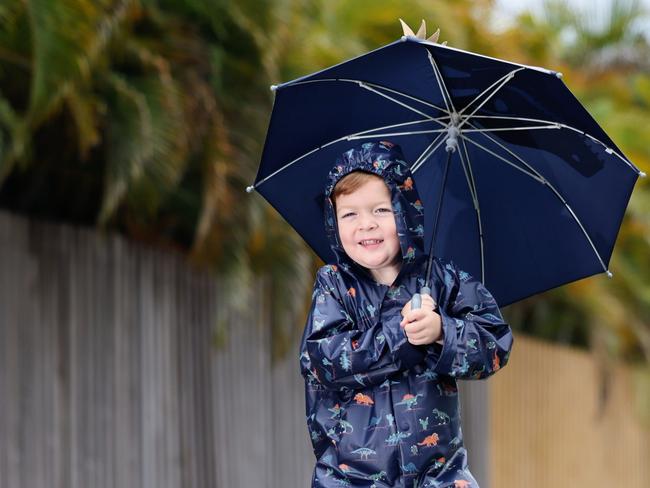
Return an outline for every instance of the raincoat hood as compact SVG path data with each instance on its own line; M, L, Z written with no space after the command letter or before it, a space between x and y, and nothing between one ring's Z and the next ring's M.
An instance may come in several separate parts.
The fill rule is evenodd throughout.
M424 251L424 210L408 165L399 146L387 141L367 142L349 150L339 156L329 174L325 190L324 215L326 231L331 247L342 269L348 271L353 268L357 274L372 278L368 270L355 262L345 253L338 233L337 220L331 196L335 185L345 176L354 171L363 171L380 176L389 188L399 242L402 254L402 273L417 269L417 265L426 258Z

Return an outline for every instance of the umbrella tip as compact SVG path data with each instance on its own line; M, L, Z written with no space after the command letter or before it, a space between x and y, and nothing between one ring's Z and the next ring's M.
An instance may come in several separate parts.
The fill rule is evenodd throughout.
M608 277L608 278L612 278L613 277L613 273L608 270L607 269L606 273Z
M251 185L246 187L246 191L247 193L251 193L254 189L254 185Z
M273 84L271 86L270 84L270 89L273 93L274 92L277 90L278 86L278 85Z
M647 176L645 172L641 171L639 174L639 175L641 178L645 178Z
M561 79L563 76L564 75L560 72L556 72L555 75L557 78Z

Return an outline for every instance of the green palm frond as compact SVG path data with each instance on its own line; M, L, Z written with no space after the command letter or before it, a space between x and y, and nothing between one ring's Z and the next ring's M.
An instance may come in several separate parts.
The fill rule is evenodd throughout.
M156 211L165 195L175 186L185 166L187 154L187 130L184 123L185 119L181 106L179 91L174 81L166 75L128 78L113 72L107 79L112 90L109 100L108 127L106 136L107 146L107 157L104 200L98 221L105 223L126 196L130 206L138 208L146 215L151 215Z
M33 72L29 113L29 118L33 127L39 125L45 117L57 108L65 91L73 88L76 84L90 82L93 65L103 50L131 4L128 0L101 1L93 0L30 0L27 4L31 26L33 59Z

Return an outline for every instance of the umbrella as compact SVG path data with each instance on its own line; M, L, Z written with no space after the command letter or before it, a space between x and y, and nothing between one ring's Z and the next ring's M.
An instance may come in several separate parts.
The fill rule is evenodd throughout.
M325 262L334 262L323 224L323 191L328 173L338 155L365 140L389 140L400 145L411 168L425 211L425 245L432 246L432 255L453 260L466 271L480 279L501 306L578 279L604 272L611 276L608 265L629 198L638 177L646 175L631 163L563 83L561 73L469 52L424 39L405 29L409 35L378 49L312 74L273 87L275 99L258 174L247 191L256 190L286 219Z

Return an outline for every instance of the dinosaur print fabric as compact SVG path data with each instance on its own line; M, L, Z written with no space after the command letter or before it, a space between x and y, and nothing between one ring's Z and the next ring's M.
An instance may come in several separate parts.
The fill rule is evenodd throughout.
M426 270L423 236L423 210L413 178L398 146L384 141L366 143L343 154L337 161L329 175L324 194L326 231L337 260L320 268L315 281L310 309L300 346L300 369L305 381L306 421L316 459L311 488L331 487L479 488L469 469L461 431L457 379L486 379L507 364L513 341L511 329L504 321L494 299L482 284L453 263L434 257L430 286L442 320L443 344L412 345L399 325L402 308L424 284L423 276ZM401 269L391 287L377 283L368 271L350 259L345 253L339 239L334 209L330 197L333 187L344 176L357 169L380 175L389 187L403 261Z

